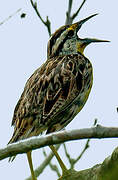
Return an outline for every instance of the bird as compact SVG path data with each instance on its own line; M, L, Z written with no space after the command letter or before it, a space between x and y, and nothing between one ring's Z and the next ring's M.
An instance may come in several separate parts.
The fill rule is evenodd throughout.
M91 63L88 58L86 58L84 54L84 50L86 46L92 43L99 42L109 42L106 40L101 40L93 38L86 38L82 39L77 34L84 23L98 14L94 14L90 16L73 24L65 25L59 28L51 37L48 42L47 51L47 59L31 76L26 83L24 90L15 108L12 121L12 126L14 126L14 132L8 144L10 144L33 136L37 136L43 133L49 134L64 129L74 118L81 110L85 104L87 100L91 90L93 82L93 68ZM55 150L54 146L51 145L50 148L54 153L58 160L63 172L67 169L57 152ZM31 152L27 152L27 156L32 176L32 180L36 180L34 173L31 155Z

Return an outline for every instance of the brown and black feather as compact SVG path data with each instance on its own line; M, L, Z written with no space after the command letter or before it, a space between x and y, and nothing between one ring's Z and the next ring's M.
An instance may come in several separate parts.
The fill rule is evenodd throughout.
M45 62L41 67L37 69L27 82L21 97L16 106L13 117L12 124L14 127L14 133L10 141L10 143L18 141L18 140L27 138L31 136L39 135L41 133L46 130L48 133L59 130L65 127L74 117L78 112L78 108L81 109L85 103L87 99L88 95L88 87L90 84L92 77L91 65L88 59L79 53L77 54L62 56L57 56L50 59Z

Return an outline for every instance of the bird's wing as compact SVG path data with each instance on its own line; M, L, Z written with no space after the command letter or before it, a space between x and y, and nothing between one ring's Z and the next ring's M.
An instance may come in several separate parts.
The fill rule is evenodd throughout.
M12 124L13 125L15 126L14 137L21 136L25 133L30 129L29 133L32 134L32 131L37 128L48 129L49 124L54 116L65 109L78 95L82 89L83 85L83 72L85 64L83 62L84 57L80 55L69 55L67 56L62 56L53 58L47 61L38 69L37 69L27 82L22 95L16 106L14 113ZM11 141L17 141L18 138L13 138L15 139ZM80 66L81 64L81 68L79 68ZM32 135L36 135L35 133Z

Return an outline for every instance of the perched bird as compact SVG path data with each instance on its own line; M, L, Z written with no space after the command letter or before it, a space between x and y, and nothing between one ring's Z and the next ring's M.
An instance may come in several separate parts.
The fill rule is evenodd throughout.
M14 132L12 137L9 143L17 142L17 141L33 136L37 136L43 132L50 133L61 130L70 123L73 119L80 111L83 107L87 100L92 86L93 80L93 70L91 62L85 57L83 53L86 46L94 42L108 42L105 40L92 39L88 38L82 39L78 37L77 33L83 24L91 18L97 14L93 14L95 15L90 16L85 19L71 25L67 25L63 26L56 31L51 37L48 43L48 48L47 59L45 63L35 71L32 75L28 80L26 84L23 92L15 108L12 123L14 127ZM54 148L54 146L50 146L59 161L63 171L67 169L66 168ZM33 180L35 179L33 169L31 158L31 152L27 153Z

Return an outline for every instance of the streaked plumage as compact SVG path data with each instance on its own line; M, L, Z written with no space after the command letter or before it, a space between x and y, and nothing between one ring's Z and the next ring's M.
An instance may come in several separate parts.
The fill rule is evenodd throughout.
M83 55L78 53L78 54L54 57L46 61L41 67L42 68L37 69L27 82L23 93L15 109L13 118L12 125L15 125L15 130L11 141L14 142L18 141L19 139L23 139L31 136L40 134L43 130L47 130L48 133L64 128L74 117L81 109L85 103L89 94L92 84L92 68L91 64L88 59L83 56Z
M26 84L23 92L16 106L13 117L12 124L14 127L14 132L9 144L32 136L36 136L44 132L49 133L60 130L67 126L80 111L83 107L87 100L92 86L93 79L92 66L89 60L84 56L83 51L87 45L93 42L107 42L102 40L86 38L87 39L80 39L77 35L78 30L81 28L82 24L91 18L97 14L95 14L85 19L71 25L67 25L63 26L56 31L49 40L48 45L47 61L39 68L38 68L28 80ZM32 179L35 179L33 168L31 160L31 154L27 153L31 171L32 175ZM60 162L62 169L67 169L62 162ZM54 147L50 147L53 151L56 155ZM61 161L57 156L57 159Z
M44 131L47 133L53 132L61 129L65 127L76 115L80 111L84 105L88 97L92 84L92 66L89 60L81 53L77 49L78 44L81 40L78 38L77 33L83 23L95 15L93 15L85 19L72 25L67 25L60 28L53 34L48 43L48 49L47 60L41 67L37 69L29 79L26 84L23 92L20 99L17 104L14 113L12 124L14 127L14 133L9 143L10 143L33 136L38 135Z

